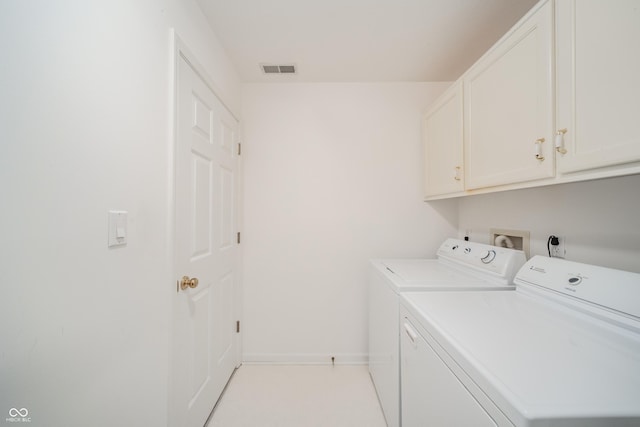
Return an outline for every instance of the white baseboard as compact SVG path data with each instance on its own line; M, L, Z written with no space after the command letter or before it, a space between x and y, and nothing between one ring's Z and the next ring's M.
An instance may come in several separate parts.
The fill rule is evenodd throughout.
M334 363L337 365L368 365L368 354L297 354L263 353L245 353L242 358L243 364L275 364L314 365L328 365L332 364L331 356L335 358Z

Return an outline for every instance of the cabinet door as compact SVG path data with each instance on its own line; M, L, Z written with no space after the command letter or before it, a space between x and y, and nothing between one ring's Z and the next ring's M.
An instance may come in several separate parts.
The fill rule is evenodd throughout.
M425 154L425 196L430 197L464 191L464 187L462 175L463 171L463 126L462 119L463 113L462 82L456 82L429 110L425 115L423 123L423 135Z
M599 0L558 0L556 5L557 45L557 130L565 129L564 146L566 153L557 153L558 171L566 173L632 162L640 160L640 2L636 0L603 1Z
M553 158L552 123L553 114L552 81L552 8L550 2L540 3L535 10L471 68L464 78L465 112L465 181L467 189L473 189L529 181L554 176L555 167Z

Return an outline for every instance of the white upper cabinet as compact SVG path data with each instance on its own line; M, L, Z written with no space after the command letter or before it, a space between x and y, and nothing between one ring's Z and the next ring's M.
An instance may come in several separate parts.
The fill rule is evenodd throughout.
M425 113L423 121L423 135L425 158L425 197L430 197L462 193L464 189L463 174L463 108L462 85L459 80L437 100L438 101Z
M540 2L534 10L472 67L463 77L465 102L465 183L467 189L477 189L549 178L555 175L553 136L553 18L553 10L551 2Z
M640 161L640 0L556 0L556 13L557 131L564 132L556 158L559 173L564 174Z
M426 160L426 199L432 199L640 173L640 0L542 0L455 83L426 114L423 123Z

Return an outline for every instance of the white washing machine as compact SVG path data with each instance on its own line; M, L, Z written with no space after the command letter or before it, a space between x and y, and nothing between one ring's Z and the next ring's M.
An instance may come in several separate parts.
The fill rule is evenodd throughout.
M547 427L640 426L640 274L538 256L528 261L515 277L516 290L507 292L407 293L402 295L402 328L401 351L403 427L425 426L429 425Z
M437 259L398 259L372 260L369 281L369 368L388 426L397 427L401 425L400 414L400 305L399 296L402 292L415 291L425 292L440 291L456 291L471 290L480 291L513 289L512 280L518 270L526 260L522 251L498 247L449 238L442 244L437 252Z

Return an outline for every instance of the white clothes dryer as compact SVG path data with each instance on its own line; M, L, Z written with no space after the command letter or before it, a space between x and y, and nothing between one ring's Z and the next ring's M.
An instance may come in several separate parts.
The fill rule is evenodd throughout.
M447 239L437 251L437 259L394 259L372 260L369 278L369 370L379 398L388 426L397 427L401 426L400 397L400 303L399 296L402 292L471 291L481 291L514 289L512 282L516 272L527 261L522 251L498 247L455 239Z
M420 427L428 425L548 427L640 426L640 274L551 258L535 256L524 265L515 278L516 291L460 292L406 293L402 295L402 329L401 354L403 427Z

